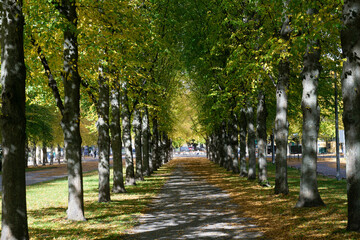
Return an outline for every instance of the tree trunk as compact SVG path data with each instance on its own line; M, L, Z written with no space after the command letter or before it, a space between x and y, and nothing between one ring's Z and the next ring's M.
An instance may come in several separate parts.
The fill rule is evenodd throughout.
M318 80L320 75L321 67L320 61L321 53L319 41L310 40L308 44L306 52L304 56L304 67L301 75L303 87L302 100L303 123L302 150L302 157L301 174L299 199L295 207L310 207L323 206L324 204L319 194L317 182L317 142L320 119L320 108L318 104L318 98L317 94ZM312 9L311 14L315 13Z
M161 132L159 132L158 145L158 155L159 157L158 162L159 160L158 164L158 168L160 168L164 163L165 156L164 151L165 153L164 148L164 140L163 133Z
M154 146L152 145L154 145L153 141L154 142L153 136L151 135L150 128L148 132L149 134L149 166L150 176L154 171Z
M45 166L47 162L47 148L46 144L43 143L42 150L41 148L42 152L42 165Z
M205 145L206 149L206 157L211 160L209 148L210 142L211 141L209 136L207 136L205 140L205 144L207 145Z
M224 168L226 168L227 152L226 145L226 138L225 125L223 122L220 127L219 134L219 139L217 147L219 152L219 165Z
M277 104L275 124L275 130L276 152L276 169L275 190L275 194L288 194L287 169L287 153L288 133L287 110L288 101L287 98L287 94L289 74L290 69L289 67L289 63L282 60L279 64L279 72L280 76L277 85Z
M247 128L246 113L244 109L241 109L240 115L239 126L239 132L240 152L240 176L245 177L248 175L247 172L246 153L246 142Z
M117 193L124 193L126 192L124 184L123 174L122 153L121 131L120 118L120 94L118 85L114 87L111 91L111 112L112 116L110 125L111 135L111 143L113 154L113 185L112 192Z
M163 132L162 135L161 142L160 140L162 152L161 155L161 162L163 166L166 162L167 164L168 159L167 158L168 154L167 141L167 137L166 133Z
M26 201L25 174L25 166L24 162L25 154L26 127L25 106L25 89L26 69L24 61L23 34L24 18L22 12L22 1L9 1L5 0L0 4L1 10L0 24L1 30L1 64L2 104L1 109L2 113L1 122L2 144L3 153L2 166L2 224L1 239L29 239L28 231Z
M231 143L232 145L231 138L231 134L229 128L229 123L225 131L225 137L223 142L224 146L225 156L225 167L227 171L233 170L232 169L232 163L233 157L232 148Z
M233 116L233 118L229 123L228 127L229 131L230 149L231 171L232 170L233 173L238 174L240 173L238 155L238 132L235 115L231 115Z
M254 122L254 112L253 108L250 104L248 105L246 114L248 131L248 139L247 143L248 149L249 161L248 180L252 180L256 179L256 163L255 144L256 136Z
M279 74L276 91L276 109L275 128L276 150L276 166L275 189L274 188L275 194L288 194L287 169L287 154L288 132L287 110L288 104L288 98L287 94L289 81L290 71L290 66L289 61L285 56L280 62L278 66ZM285 42L289 41L291 29L290 20L286 12L288 7L288 1L285 1L285 6L284 21L280 32L280 36Z
M156 171L160 165L160 152L159 139L158 124L156 119L154 117L153 122L153 134L152 138L153 148L152 155L153 171Z
M135 132L135 143L136 163L136 175L135 173L136 179L143 180L144 180L142 172L143 172L142 167L142 120L140 111L137 109L134 111L133 128Z
M123 103L122 110L122 114L123 138L125 150L126 180L126 185L136 185L134 169L134 165L132 152L131 133L131 114L129 109L128 102L126 86L124 88L124 93L122 97L122 105Z
M345 130L346 152L346 169L347 185L348 207L348 220L347 229L351 231L360 231L360 154L359 146L360 144L360 87L360 51L360 1L356 1L344 0L343 17L343 22L344 26L341 32L341 41L343 53L343 58L346 57L347 59L343 66L343 70L341 78L342 82L343 108L343 119Z
M25 168L28 168L28 162L30 150L29 146L28 142L29 143L27 140L27 139L26 137L25 144L25 158L24 160L25 164Z
M219 138L218 133L218 129L215 129L214 133L213 134L212 148L213 162L217 164L219 164L220 161L219 160L218 142L220 140L218 140Z
M36 148L37 150L36 142L33 142L32 152L31 152L33 164L34 167L37 167L37 163Z
M81 165L81 145L82 141L80 133L80 108L79 104L80 100L80 82L81 80L78 71L78 58L77 27L77 21L76 4L72 1L62 1L62 4L58 8L67 21L64 27L64 64L62 76L65 98L63 116L61 123L64 136L64 145L67 164L68 176L68 190L69 188L67 216L68 220L81 221L85 220L84 212L83 193L82 163Z
M56 159L58 162L59 165L60 163L61 153L61 149L59 145L57 145L57 148Z
M166 162L168 162L172 160L172 155L173 151L172 140L168 135L165 136L167 136L166 140L167 139L166 145L167 143L167 158Z
M142 127L143 139L142 137L143 145L143 174L146 176L150 176L149 159L150 141L149 143L150 130L149 123L148 110L149 109L145 108L142 118Z
M209 138L209 147L208 145L209 157L210 161L215 162L214 149L214 133L212 133Z
M43 161L42 156L42 152L41 154L42 151L40 147L41 146L36 146L36 157L38 161L38 164L42 163L42 159Z
M53 165L54 159L54 149L53 145L51 145L50 150L50 165Z
M97 106L98 120L96 124L98 132L98 143L99 153L98 151L99 159L98 167L99 179L99 191L98 202L110 202L110 164L109 160L110 154L110 147L109 124L109 80L103 75L103 71L102 67L99 67L99 96Z
M258 147L258 151L259 159L258 157L259 167L259 182L261 186L269 186L268 180L267 177L267 162L266 158L267 144L267 137L266 126L267 112L265 99L265 95L263 91L260 91L258 99L257 116L257 125Z

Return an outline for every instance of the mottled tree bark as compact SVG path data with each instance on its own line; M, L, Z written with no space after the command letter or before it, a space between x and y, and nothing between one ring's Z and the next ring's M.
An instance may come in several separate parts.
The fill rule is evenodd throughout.
M108 80L103 74L103 69L101 66L99 69L99 76L98 80L99 86L99 95L97 104L97 108L98 120L96 124L98 132L98 150L99 161L98 165L99 181L99 189L98 202L110 202L110 146L109 123L109 85Z
M133 128L135 132L135 143L136 163L136 171L135 175L136 179L143 180L143 172L142 167L143 169L142 162L142 123L141 112L137 109L135 109L134 113L133 124Z
M82 141L80 133L80 87L81 79L78 72L78 55L77 26L78 20L76 8L76 0L63 0L52 2L66 21L63 28L64 36L63 54L64 54L62 78L64 87L65 100L63 105L57 88L56 81L49 81L49 85L53 91L58 107L62 115L61 125L64 136L64 155L67 163L68 177L68 190L69 188L68 200L67 219L77 221L82 221L86 220L84 214L83 189L82 167L81 160L81 145Z
M288 98L287 94L289 82L290 71L290 67L289 60L285 57L280 60L278 67L279 74L276 89L276 109L275 128L276 150L276 166L275 189L274 188L275 194L288 194L287 167L287 154L288 132L287 110L288 104ZM289 41L291 29L289 16L287 15L288 1L285 1L284 12L284 21L280 33L280 38L286 42Z
M42 158L42 152L41 154L42 151L40 147L41 146L36 146L36 158L38 162L38 164L42 164L43 159Z
M265 98L265 95L263 91L260 91L258 99L257 116L257 126L256 131L257 129L258 145L258 149L259 174L258 172L259 179L258 179L261 186L269 186L268 180L267 177L267 161L266 159L267 141L266 125L267 113Z
M240 155L240 176L244 177L248 176L247 170L246 155L246 142L247 128L246 113L245 109L241 109L239 123L239 135Z
M247 124L248 134L248 138L247 142L249 159L248 180L252 180L256 179L256 163L255 144L256 136L254 122L254 112L253 108L251 104L249 104L247 108L246 114Z
M123 174L122 153L121 131L120 116L120 95L119 86L115 85L111 91L111 98L110 102L111 106L111 116L112 116L110 124L111 138L111 143L113 155L113 185L112 192L117 193L124 193L126 192L124 184Z
M132 152L131 131L131 115L130 110L128 104L127 89L127 85L122 88L124 89L124 93L122 96L122 119L123 135L123 139L125 151L125 159L126 177L125 184L128 185L136 185L133 156Z
M343 16L343 22L344 26L341 32L341 41L343 53L343 58L346 57L348 61L344 62L342 76L341 75L342 84L343 106L344 104L343 115L343 119L345 130L346 152L346 169L347 185L348 207L348 220L347 229L351 231L356 231L360 232L360 146L360 74L360 1L358 0L354 1L346 0L344 1Z
M225 137L224 140L225 149L224 147L225 155L225 166L224 166L227 171L233 170L232 169L232 162L233 156L231 142L231 133L228 131L226 131Z
M153 145L154 145L153 141L153 136L151 135L150 128L148 132L149 134L149 170L151 175L154 171L154 149Z
M209 147L211 143L209 142L211 141L210 136L207 136L205 140L206 141L205 145L206 143L206 157L211 160L210 153L210 148Z
M160 157L160 153L159 138L160 138L158 128L158 123L156 118L153 118L153 126L152 145L152 157L153 171L156 171L160 166L160 161L161 161Z
M148 110L149 109L145 108L143 113L142 120L142 130L143 136L142 134L143 150L143 174L146 176L150 176L151 173L150 168L149 162L150 160L150 130L149 121Z
M162 165L168 162L168 140L167 135L164 131L162 134L161 144L162 146Z
M238 133L237 120L235 117L235 115L231 115L233 116L231 121L229 122L228 127L229 138L230 152L230 159L231 169L233 173L238 174L240 173L239 165L238 152Z
M207 158L211 161L213 161L212 148L212 144L213 138L212 140L213 135L211 133L208 137L206 148L207 152Z
M219 165L224 168L226 168L227 154L227 150L226 145L227 147L226 132L225 125L226 124L222 123L219 129L219 139L217 147L219 154Z
M5 0L0 3L1 51L1 80L2 92L1 97L2 101L1 112L1 126L3 157L2 162L2 224L1 239L29 239L28 231L26 201L25 174L25 165L24 161L25 153L26 128L25 105L25 89L26 69L24 61L23 34L24 18L22 12L22 1Z
M213 134L212 149L212 158L214 163L219 164L220 161L219 160L218 143L218 138L219 138L218 134L218 130L216 128Z
M319 41L310 40L307 46L307 49L303 59L304 67L301 75L303 88L302 99L303 125L302 148L302 157L301 174L299 199L295 207L310 207L323 206L324 204L319 194L317 182L317 142L320 119L320 108L318 104L317 88L321 69L320 59L321 55L321 51ZM315 10L309 10L309 13L313 14Z

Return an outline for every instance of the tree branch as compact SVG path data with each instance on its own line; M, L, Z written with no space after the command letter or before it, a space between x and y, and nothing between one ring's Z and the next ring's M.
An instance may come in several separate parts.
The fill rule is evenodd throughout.
M265 66L263 66L263 70L265 71L266 74L267 72L268 76L273 83L274 87L278 86L277 85L272 75L266 71L266 70Z
M64 112L64 106L62 100L60 96L59 90L57 86L57 83L52 74L49 66L45 56L43 53L41 48L37 43L32 34L31 37L31 42L33 46L37 49L37 52L45 71L45 73L48 78L48 85L51 89L53 93L56 103L57 106L62 116L63 116Z
M97 100L94 94L93 95L93 91L97 91L95 90L97 89L91 86L90 85L87 81L85 81L81 78L80 77L81 81L81 85L86 88L85 89L93 103L96 105L97 105Z

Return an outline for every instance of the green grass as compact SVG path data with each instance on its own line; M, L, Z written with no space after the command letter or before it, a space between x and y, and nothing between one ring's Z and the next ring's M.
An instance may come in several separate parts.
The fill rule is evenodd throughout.
M32 185L27 187L27 201L29 234L31 239L120 239L126 229L133 227L136 223L137 217L146 210L146 206L151 202L163 185L171 169L165 166L149 177L145 178L145 181L137 182L137 186L126 186L127 193L115 194L111 194L111 202L107 203L98 203L98 176L96 171L84 174L84 190L85 212L86 222L74 222L66 219L67 199L68 195L67 188L67 180L63 179ZM110 183L113 183L111 178Z

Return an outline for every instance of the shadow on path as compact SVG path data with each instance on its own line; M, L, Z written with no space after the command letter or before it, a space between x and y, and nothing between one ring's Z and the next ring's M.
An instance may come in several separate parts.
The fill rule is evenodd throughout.
M248 219L240 217L235 213L238 206L230 201L230 196L224 191L210 184L189 172L184 170L181 164L178 164L156 200L152 203L148 212L139 218L140 224L131 230L125 235L125 239L255 239L263 236L261 232L249 231L256 226L247 223Z

